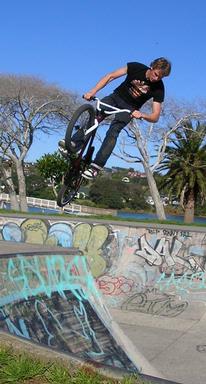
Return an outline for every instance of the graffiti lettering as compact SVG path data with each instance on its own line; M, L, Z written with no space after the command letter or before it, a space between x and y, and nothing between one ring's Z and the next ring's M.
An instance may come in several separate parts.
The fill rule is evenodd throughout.
M181 276L180 277L176 276L174 272L168 277L165 273L162 273L158 279L157 278L156 284L159 288L161 291L165 291L168 289L175 288L176 292L179 293L188 293L188 291L192 291L196 290L205 289L206 287L206 273L204 272L199 272L191 274L185 273Z
M116 295L127 294L132 291L132 290L134 286L135 285L133 280L125 277L123 276L114 277L106 275L105 274L102 278L98 278L97 281L98 286L105 295Z
M62 296L64 296L64 291L69 288L80 301L83 294L78 288L80 283L88 287L88 289L95 289L92 277L87 271L86 262L85 258L77 256L73 258L71 263L61 255L54 255L52 256L39 257L35 256L29 259L20 255L16 258L10 258L8 261L8 269L7 282L9 285L9 295L2 298L0 298L0 304L6 304L14 300L24 299L28 299L32 295L37 295L44 292L49 298L54 289ZM74 267L81 269L82 273L73 275L72 271Z
M170 317L176 317L181 313L187 308L188 304L187 302L178 302L175 298L175 296L164 294L159 293L158 290L152 289L153 290L148 290L143 293L138 293L134 295L129 297L123 304L121 308L124 310L131 310L137 312L146 313L154 315L158 315Z
M139 238L139 249L137 249L135 253L139 256L145 259L150 265L154 265L159 266L161 265L164 259L165 259L168 266L175 265L175 259L177 256L182 246L182 243L178 240L176 239L170 244L169 240L162 238L156 242L156 243L155 247L152 247L146 239L145 235Z

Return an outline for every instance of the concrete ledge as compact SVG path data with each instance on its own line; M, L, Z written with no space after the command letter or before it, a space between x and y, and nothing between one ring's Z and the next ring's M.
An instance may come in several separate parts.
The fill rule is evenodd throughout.
M83 253L77 248L67 248L44 245L38 244L18 242L15 242L0 240L0 255L11 255L19 253L23 254L27 253L28 254L33 254L33 253L37 254L44 253L55 254L55 253L71 255L80 255Z
M83 222L100 223L119 226L139 228L147 228L164 229L168 228L169 229L189 231L196 232L201 232L206 233L206 227L189 225L168 224L166 220L164 224L150 223L146 220L141 222L135 221L107 220L95 218L84 217L72 215L68 214L68 216L59 214L60 215L36 215L24 213L2 213L1 211L0 216L4 217L17 218L26 218L39 219L43 220L43 219L59 221L79 222Z

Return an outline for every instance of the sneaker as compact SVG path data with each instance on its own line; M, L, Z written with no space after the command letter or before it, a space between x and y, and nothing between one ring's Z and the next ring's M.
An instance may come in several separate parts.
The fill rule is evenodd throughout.
M88 180L92 180L97 177L97 176L102 169L101 167L96 164L92 163L90 167L91 168L89 168L83 172L82 177Z
M64 158L67 158L68 156L68 152L65 147L65 139L64 141L63 139L59 141L58 144L58 149L61 154Z
M58 146L61 148L65 149L65 141L66 140L62 139L58 142Z
M64 141L63 139L58 142L58 147L59 151L62 155L63 157L68 158L69 154L66 148L65 147L65 139ZM75 143L71 141L71 145L75 148L76 144L75 146Z

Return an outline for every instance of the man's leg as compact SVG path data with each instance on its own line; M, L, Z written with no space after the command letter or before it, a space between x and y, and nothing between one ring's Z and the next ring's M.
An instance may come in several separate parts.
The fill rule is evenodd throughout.
M103 168L111 154L116 144L117 140L118 137L122 129L130 122L131 118L130 114L125 112L119 114L117 114L115 118L112 122L108 130L105 138L94 160L91 164L91 168L90 168L83 173L83 177L87 179L92 179L96 177L101 169Z
M93 162L101 167L104 167L114 148L116 144L119 135L122 129L130 122L131 118L130 114L125 112L124 112L120 114L117 114L115 118L112 122L108 130L105 138Z

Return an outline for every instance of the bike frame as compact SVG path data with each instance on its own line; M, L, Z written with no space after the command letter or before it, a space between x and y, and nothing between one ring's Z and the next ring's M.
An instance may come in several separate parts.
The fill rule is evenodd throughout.
M110 105L102 102L99 98L95 97L91 99L97 102L96 109L96 110L100 112L102 109L101 110L101 105L107 107L111 109L111 111L105 111L104 109L104 113L108 115L119 113L126 112L131 114L131 110L127 109L121 109ZM89 134L98 127L99 123L97 117L95 117L94 124L84 132L86 137L87 134Z
M58 206L62 207L71 202L74 198L77 191L78 191L83 180L82 173L82 164L83 166L83 171L91 162L94 149L93 142L95 136L96 130L100 122L98 120L98 112L101 112L102 108L101 109L101 105L110 109L103 112L108 115L113 114L125 112L131 114L131 111L127 109L121 109L102 102L98 97L94 97L90 100L96 101L96 114L94 120L94 124L86 130L84 131L85 139L86 139L82 147L78 153L78 157L74 159L70 158L70 164L65 176L63 184L58 194L57 200ZM87 151L83 157L85 149Z

